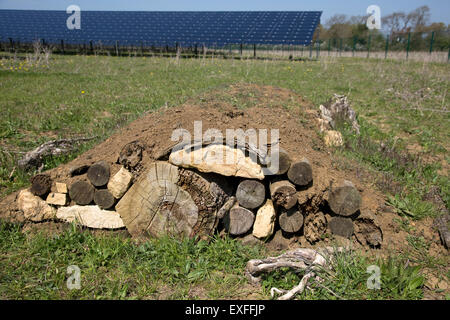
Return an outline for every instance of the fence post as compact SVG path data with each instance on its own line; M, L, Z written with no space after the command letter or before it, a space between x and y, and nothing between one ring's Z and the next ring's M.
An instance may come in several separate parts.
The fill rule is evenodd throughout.
M352 55L353 58L355 56L356 46L357 40L357 36L354 36L353 39Z
M313 44L311 39L310 47L310 51L309 58L312 59L312 56Z
M119 41L116 40L115 46L116 56L119 56Z
M434 41L435 39L435 33L433 30L431 39L430 44L430 54L432 54Z
M328 56L330 56L331 48L331 39L329 39L328 42Z
M409 57L410 43L411 38L411 34L409 31L408 35L407 46L406 55L406 59L410 58Z
M65 40L61 40L61 51L63 55L65 54L64 41Z
M256 49L256 44L253 45L254 53L254 58L258 57L257 56Z
M367 58L370 58L371 41L371 37L373 36L369 35L368 42L368 51Z
M386 60L388 55L389 43L390 37L388 34L386 39L385 54L385 58Z
M242 60L243 50L243 43L241 43L240 46L240 57Z
M316 47L316 59L319 59L320 55L320 41L316 41L317 46Z
M340 43L339 56L342 56L343 40L342 37L341 39L340 37Z

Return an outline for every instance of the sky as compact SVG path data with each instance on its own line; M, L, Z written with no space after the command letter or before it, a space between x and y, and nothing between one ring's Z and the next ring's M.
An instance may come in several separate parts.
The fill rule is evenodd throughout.
M369 5L379 5L382 17L396 11L408 12L423 5L428 5L431 10L431 22L443 22L450 25L450 0L444 0L350 0L313 0L229 0L225 1L209 0L0 0L0 9L23 9L46 10L65 10L68 6L73 4L77 5L83 10L123 10L146 11L323 11L322 23L335 14L345 14L349 16L358 15L366 15L366 10Z

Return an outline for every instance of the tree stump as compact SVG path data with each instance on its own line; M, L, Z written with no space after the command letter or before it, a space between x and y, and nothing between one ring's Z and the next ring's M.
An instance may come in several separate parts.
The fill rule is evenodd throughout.
M302 161L298 162L292 164L288 172L288 177L290 181L296 185L301 186L307 186L312 183L313 177L312 172L312 168L309 162L305 157Z
M85 181L77 181L70 186L69 191L69 195L70 197L76 204L81 205L86 205L90 204L93 200L94 198L95 188L89 183Z
M49 193L51 191L52 183L52 179L47 175L43 174L39 174L31 178L31 190L30 188L31 193L37 196L42 197Z
M155 237L166 235L177 237L198 237L207 240L212 234L216 225L217 212L228 199L230 195L230 191L222 189L226 186L226 181L221 181L221 177L214 175L201 174L188 170L182 169L165 162L155 162L150 167L128 191L116 206L116 210L121 216L130 234L137 237L149 235Z
M288 233L294 233L298 232L302 228L304 220L303 214L298 210L297 205L289 210L283 210L279 217L279 224L282 230Z
M93 185L97 187L101 187L105 186L108 182L110 177L110 168L108 164L104 161L101 161L96 163L89 168L87 172L87 176L90 181Z
M102 190L96 190L94 194L94 202L102 209L109 209L113 207L115 203L115 199L114 197L109 190L105 189L100 189Z
M266 191L263 183L255 180L244 180L239 184L236 192L236 196L237 200L242 207L249 209L255 209L261 206L265 202Z
M273 201L276 205L280 206L287 210L290 209L296 205L298 200L297 193L295 186L286 180L274 180L270 185L270 191L271 197Z
M229 234L236 236L243 235L247 233L252 227L255 220L255 216L253 212L245 208L239 206L239 203L236 204L225 216L223 221L225 228Z
M354 214L360 209L361 203L361 196L359 192L355 187L352 182L345 180L336 187L331 189L329 194L328 201L330 208L335 214L346 217L352 216Z

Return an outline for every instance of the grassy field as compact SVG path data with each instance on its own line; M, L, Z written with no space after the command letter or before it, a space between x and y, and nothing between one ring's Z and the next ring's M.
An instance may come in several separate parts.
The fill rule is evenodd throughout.
M344 128L346 145L335 152L358 161L361 165L383 177L377 183L399 215L399 223L407 229L410 222L439 214L439 207L426 199L432 189L448 209L450 197L448 172L450 131L448 106L450 99L449 94L450 66L446 64L351 58L324 58L319 61L304 62L217 59L179 60L163 58L127 58L84 56L51 56L48 60L20 59L4 56L0 61L0 198L27 185L31 174L16 169L16 161L23 153L51 139L78 136L97 137L92 142L82 145L77 152L68 156L46 160L45 170L68 160L106 138L114 131L148 111L165 106L174 106L208 91L235 83L251 83L288 88L300 94L317 106L325 102L335 93L348 95L362 128L361 136L356 137ZM165 239L135 246L129 239L108 235L99 237L73 228L49 238L43 235L28 237L20 231L20 226L2 223L0 231L0 298L208 298L269 297L270 286L292 287L300 276L286 271L264 279L262 292L253 293L241 272L248 258L267 255L264 249L244 246L231 239L216 239L211 246ZM356 253L340 257L339 272L328 279L326 284L334 294L320 287L303 297L312 299L359 298L415 299L423 297L422 289L424 280L420 273L423 267L448 265L448 260L431 261L426 255L419 260L417 267L402 267L411 256L382 261L383 290L374 292L365 288L367 266L374 262ZM65 289L65 268L71 263L79 265L83 272L83 290L73 291ZM411 238L411 255L428 245L419 238ZM230 102L242 107L245 99L229 96ZM448 282L450 273L440 274Z

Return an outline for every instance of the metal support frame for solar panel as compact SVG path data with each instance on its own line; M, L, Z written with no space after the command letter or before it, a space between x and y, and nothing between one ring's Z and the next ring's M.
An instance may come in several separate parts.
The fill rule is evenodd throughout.
M81 30L69 30L66 23L69 16L65 11L9 10L0 10L0 39L6 39L10 38L21 43L31 43L37 40L45 40L45 43L59 45L63 40L65 45L78 45L85 46L90 43L114 47L118 42L122 45L140 47L144 42L146 46L175 48L177 42L182 48L196 45L214 46L224 48L229 45L247 44L252 45L310 45L315 31L320 21L322 11L289 11L269 12L261 11L239 12L171 12L95 11L81 11Z

